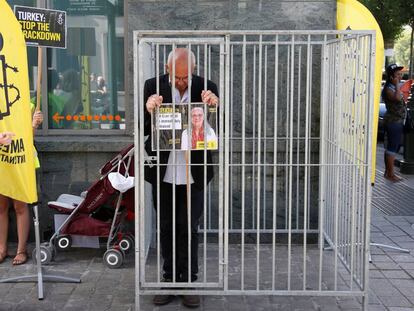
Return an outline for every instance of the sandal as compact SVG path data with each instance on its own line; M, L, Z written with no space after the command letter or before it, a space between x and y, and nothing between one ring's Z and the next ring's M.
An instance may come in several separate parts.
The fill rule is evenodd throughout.
M3 252L0 252L0 264L8 257L8 253L7 250Z
M21 265L27 262L28 258L28 255L26 251L20 251L19 253L18 251L12 262L12 265Z

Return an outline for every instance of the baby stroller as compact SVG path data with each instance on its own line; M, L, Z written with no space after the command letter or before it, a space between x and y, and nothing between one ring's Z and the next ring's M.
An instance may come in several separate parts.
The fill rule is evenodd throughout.
M69 215L57 229L48 242L41 244L41 263L48 264L55 258L57 250L64 250L71 247L72 235L107 238L106 251L103 256L104 263L110 268L119 268L123 263L126 253L134 247L134 234L123 231L125 220L134 220L134 191L133 187L134 165L134 146L131 145L124 149L114 158L103 166L100 170L101 177L79 196L63 194L55 201L48 202L48 206L61 214ZM36 258L35 252L32 258Z

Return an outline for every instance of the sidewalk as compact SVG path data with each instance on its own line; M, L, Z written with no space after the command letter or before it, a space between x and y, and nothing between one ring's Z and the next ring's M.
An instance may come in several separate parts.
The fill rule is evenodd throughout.
M414 310L414 219L414 201L409 201L414 192L414 176L404 176L404 182L395 184L385 181L383 177L383 149L379 145L377 155L377 176L372 199L372 211L371 242L380 243L409 249L412 252L408 254L394 250L371 247L372 261L370 268L370 282L369 311L403 311ZM127 254L125 264L121 269L113 270L106 268L102 262L103 250L71 249L67 254L59 253L53 265L45 268L48 273L78 277L82 279L82 284L45 283L44 290L45 298L42 302L37 300L37 288L36 283L0 284L0 311L11 310L27 311L52 310L76 311L81 310L106 310L121 311L134 310L135 281L134 254ZM235 296L204 296L199 310L206 311L230 310L245 311L261 310L306 311L312 310L341 311L361 310L360 301L354 298L328 297ZM34 267L31 263L18 267L12 267L10 257L0 267L0 278L35 273ZM141 302L141 310L165 311L189 309L182 306L181 299L177 298L167 306L157 307L152 305L150 296L143 296ZM15 250L11 247L10 252Z

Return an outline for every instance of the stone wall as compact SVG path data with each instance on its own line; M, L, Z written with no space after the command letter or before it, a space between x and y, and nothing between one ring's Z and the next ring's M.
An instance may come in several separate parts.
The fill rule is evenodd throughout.
M226 0L196 0L168 1L148 0L144 1L138 0L128 0L125 7L127 13L127 32L128 38L127 59L129 64L133 64L133 55L132 32L136 30L330 30L335 29L336 13L336 1L330 0L305 0L301 1L293 0L242 0L238 1ZM133 66L127 66L129 97L129 101L133 101ZM132 123L127 128L132 129Z
M128 60L133 61L133 53L132 31L137 30L331 30L335 28L336 1L270 1L183 1L128 1ZM260 178L266 186L260 201L265 206L261 213L262 227L271 228L273 198L275 195L278 203L277 219L278 229L286 228L287 190L287 169L279 167L276 172L277 176L276 193L273 192L273 169L262 170ZM314 73L311 86L312 95L311 100L311 135L317 138L319 134L320 72L321 48L316 46L313 51L312 68ZM293 179L292 200L293 228L303 229L304 181L304 170L295 168L292 173ZM232 135L241 137L241 75L235 73L231 83L232 100L231 117ZM240 228L241 177L240 168L235 167L230 173L232 218L231 225L235 229ZM310 228L317 229L318 205L318 168L311 168L308 173L309 182L307 203L310 207ZM258 134L253 125L258 116L252 116L253 106L258 104L251 100L261 85L253 84L250 75L247 79L246 97L251 99L246 101L246 135L251 137ZM257 189L250 184L258 178L251 170L244 178L246 182L245 198L246 202L246 219L254 219L256 213L254 196ZM279 94L286 92L290 71L287 65L288 50L285 46L280 48L279 86ZM288 97L280 96L277 125L279 137L288 136L287 125L289 120L287 115ZM296 66L293 74L295 83L294 103L305 101L305 92L298 93L298 80L304 88L306 84L305 67L306 48L302 48L302 73L300 77ZM304 125L296 130L296 124L305 124L304 105L300 107L294 106L295 125L294 136L304 136ZM268 121L263 123L262 132L265 127L270 138L274 132L273 122L274 108L269 99L266 106L260 108L268 114ZM231 163L240 163L241 153L240 143L234 139L231 143ZM318 163L319 143L312 140L310 156L311 163ZM286 163L286 141L280 140L277 157L281 163ZM294 159L298 156L300 164L304 157L304 140L294 146ZM234 49L234 71L239 72L241 64L241 47ZM247 70L252 73L252 48L247 53ZM251 163L253 155L252 145L247 145L246 163ZM266 158L271 162L273 157L271 141L267 146ZM274 88L271 83L267 89L268 98L273 98ZM133 66L129 66L128 74L133 78ZM217 77L218 63L211 74ZM274 68L274 62L270 59L267 67ZM214 229L218 220L212 219ZM218 50L213 48L212 53L218 54ZM132 79L128 79L132 90ZM275 49L269 48L269 55ZM265 223L264 216L270 220ZM214 206L212 214L216 214Z

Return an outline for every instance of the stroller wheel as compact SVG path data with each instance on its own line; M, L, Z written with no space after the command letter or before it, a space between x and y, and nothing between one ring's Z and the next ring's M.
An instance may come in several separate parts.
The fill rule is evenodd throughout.
M129 253L132 248L133 248L134 242L132 238L128 236L124 236L119 242L119 245L120 249L126 253Z
M52 252L53 252L52 248L48 245L41 245L40 248L40 259L41 263L46 265L50 263L52 260ZM37 260L37 249L35 248L32 253L32 257L35 263L37 263L36 258Z
M57 245L58 249L63 250L68 249L71 245L71 237L68 235L62 235L57 238Z
M124 258L123 255L122 251L117 249L108 249L104 254L103 259L106 266L111 269L116 269L122 266Z

